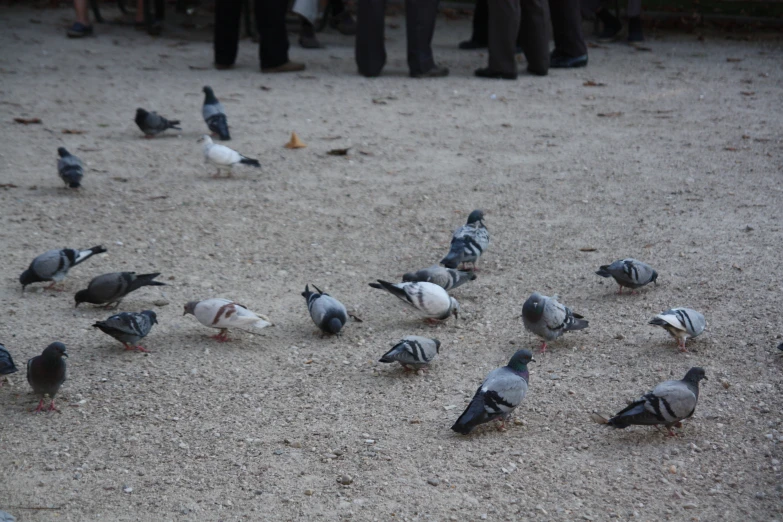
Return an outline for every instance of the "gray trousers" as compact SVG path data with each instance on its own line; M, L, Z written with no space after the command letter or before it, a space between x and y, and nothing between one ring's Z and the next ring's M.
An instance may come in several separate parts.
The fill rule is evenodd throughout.
M385 0L358 0L357 13L357 28L355 57L359 73L365 76L372 77L379 76L386 62L386 54L384 42L384 28ZM406 17L407 61L411 74L419 74L427 72L435 66L431 45L437 12L438 0L405 0Z
M488 37L489 59L488 67L491 71L512 74L517 74L517 66L515 51L518 36L528 63L528 70L535 74L543 75L547 74L549 66L550 14L548 0L489 0L489 26Z

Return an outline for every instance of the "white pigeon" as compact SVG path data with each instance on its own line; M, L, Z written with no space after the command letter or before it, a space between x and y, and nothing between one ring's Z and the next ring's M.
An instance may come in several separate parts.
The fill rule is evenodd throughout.
M652 319L648 324L660 326L667 330L671 336L677 340L680 351L685 352L686 350L685 344L687 338L694 338L701 334L705 329L706 323L704 316L700 313L694 310L687 308L673 308L659 314Z
M255 313L249 310L245 306L224 298L212 298L200 301L191 301L184 305L184 315L191 313L203 325L213 328L220 329L220 333L212 337L221 342L228 341L228 329L236 328L248 331L255 329L261 329L273 325L267 317Z
M414 307L426 315L429 321L446 319L453 314L458 320L459 303L441 287L435 284L427 282L405 282L393 284L379 279L377 283L369 283L372 288L384 289L404 302Z
M227 174L230 178L233 166L239 163L261 168L261 166L258 160L246 157L234 150L226 146L219 144L215 144L211 138L207 135L203 135L197 142L202 143L202 148L206 163L210 163L218 168L214 177L219 177L224 170Z

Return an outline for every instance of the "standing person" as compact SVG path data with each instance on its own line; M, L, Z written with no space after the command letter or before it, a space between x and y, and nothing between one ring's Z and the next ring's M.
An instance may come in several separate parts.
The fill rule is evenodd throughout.
M550 55L550 68L567 68L584 67L588 64L587 48L583 34L580 0L549 0L555 48Z
M74 0L74 8L76 16L76 20L67 31L68 38L77 38L94 35L93 27L89 20L88 0ZM137 25L144 26L143 0L137 0L136 17L135 21ZM161 27L158 23L154 34L159 34Z
M489 14L488 0L476 0L472 21L472 33L470 39L463 41L458 44L458 48L462 50L469 50L480 49L488 47L489 36L488 38ZM517 53L523 52L524 42L525 38L523 33L524 15L519 19L521 20L517 37L516 48ZM520 0L520 6L525 12L524 0Z
M515 55L515 46L520 44L528 62L527 70L532 74L543 76L547 74L550 65L549 48L549 37L550 15L547 0L494 0L490 0L489 5L488 34L489 62L487 67L475 71L475 76L487 78L498 78L512 80L517 78L517 63Z
M449 72L448 68L435 64L431 46L437 12L438 0L405 0L407 49L407 61L411 78L446 77ZM358 0L357 25L357 33L355 55L359 73L367 77L375 77L380 75L386 61L386 54L384 42L384 30L385 0Z
M288 55L289 45L285 22L287 0L254 0L254 7L257 29L259 33L259 51L261 71L265 73L294 72L306 69L304 64L290 61ZM233 66L237 57L242 5L242 0L220 0L215 3L214 45L215 67L219 69L227 69Z
M300 23L299 44L304 48L314 49L323 47L316 37L314 25L318 15L318 0L295 0L291 11L299 15ZM356 35L356 23L352 16L345 8L343 0L328 0L323 16L330 16L329 25L344 35Z

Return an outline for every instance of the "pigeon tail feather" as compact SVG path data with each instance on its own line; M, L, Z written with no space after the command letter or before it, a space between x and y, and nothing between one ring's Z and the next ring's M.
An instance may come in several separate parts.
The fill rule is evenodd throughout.
M451 428L452 430L461 434L466 435L477 426L484 423L489 419L483 404L483 400L476 398L474 398L466 409Z
M260 168L261 166L259 161L255 159L244 157L240 160L240 163Z

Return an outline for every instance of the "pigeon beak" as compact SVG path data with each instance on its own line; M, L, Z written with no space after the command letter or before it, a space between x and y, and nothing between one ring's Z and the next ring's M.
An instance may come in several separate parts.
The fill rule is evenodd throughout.
M456 311L454 311L453 314L455 318L455 320L459 321L458 320L458 312Z
M62 356L67 358L69 357L67 353L66 352L62 352Z
M530 362L536 362L535 359L534 360L531 356Z
M709 380L706 375L704 377L703 375L703 380L709 381L707 380Z

